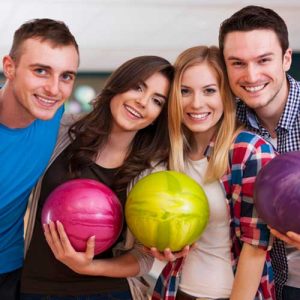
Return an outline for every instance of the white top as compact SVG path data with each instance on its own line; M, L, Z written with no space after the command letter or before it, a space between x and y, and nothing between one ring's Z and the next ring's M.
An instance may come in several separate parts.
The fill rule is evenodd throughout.
M180 290L196 297L221 298L229 298L231 293L234 277L231 262L231 255L230 251L231 245L229 221L230 215L226 203L226 198L220 182L216 181L208 184L203 184L203 179L208 164L207 157L198 161L189 161L186 169L186 173L200 184L206 192L210 208L210 217L209 222L204 232L201 237L196 243L195 249L191 250L186 259L182 271L181 280L179 286Z
M276 150L277 148L277 138L271 138L271 136L268 140L273 146Z
M286 285L298 288L300 287L300 251L293 247L286 244L286 248L288 264L288 279L286 283L285 282Z

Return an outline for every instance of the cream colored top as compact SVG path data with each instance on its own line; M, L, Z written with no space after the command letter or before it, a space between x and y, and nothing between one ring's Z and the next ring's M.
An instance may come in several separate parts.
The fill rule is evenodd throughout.
M230 251L231 246L229 220L229 212L227 207L225 195L220 182L216 181L208 184L203 183L204 175L208 164L207 157L198 161L189 161L185 172L202 186L207 195L210 209L210 217L209 222L204 232L201 237L196 243L196 247L188 254L183 267L179 288L184 292L197 297L218 298L229 298L230 296L234 278L231 262Z

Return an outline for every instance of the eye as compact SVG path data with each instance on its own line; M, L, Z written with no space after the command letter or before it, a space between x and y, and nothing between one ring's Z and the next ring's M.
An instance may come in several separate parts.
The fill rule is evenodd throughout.
M183 97L186 96L190 95L190 93L191 93L189 89L187 88L182 87L181 90L181 94Z
M216 93L217 91L217 89L213 88L207 88L204 90L204 94L207 95L211 95Z
M61 76L64 81L72 81L76 78L75 77L73 74L67 73L63 73L65 74L61 74L63 75Z
M46 73L47 73L45 69L41 68L37 68L33 70L35 71L34 72L38 75L46 75Z
M143 86L141 84L137 84L133 89L139 92L143 92Z
M260 60L259 61L260 64L265 64L270 61L271 61L271 58L263 58Z
M159 106L162 107L164 105L165 101L164 99L158 97L154 97L152 98L154 103Z
M240 61L233 61L231 65L234 67L242 67L246 64Z

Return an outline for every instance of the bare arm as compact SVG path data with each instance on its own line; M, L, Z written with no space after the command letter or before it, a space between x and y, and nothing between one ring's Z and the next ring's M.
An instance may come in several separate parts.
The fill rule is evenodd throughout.
M230 300L241 300L239 299L248 300L253 300L258 289L261 278L266 257L266 251L259 248L246 243L244 243L242 249L238 264Z

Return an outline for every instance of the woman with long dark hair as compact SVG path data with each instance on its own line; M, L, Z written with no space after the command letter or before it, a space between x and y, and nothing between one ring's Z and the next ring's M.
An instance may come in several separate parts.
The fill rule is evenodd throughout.
M94 243L93 237L87 241L87 250L83 253L77 252L69 245L67 253L61 244L53 243L50 232L48 227L41 224L41 213L44 202L51 191L59 185L73 178L85 178L96 179L110 187L116 192L122 204L125 202L127 185L139 174L150 167L152 161L160 162L167 159L169 148L167 129L167 102L170 84L173 74L173 69L169 62L162 58L155 56L142 56L130 60L119 67L109 78L103 90L95 100L93 111L74 122L74 118L62 124L61 133L54 156L44 176L40 181L33 195L33 204L37 203L37 214L34 225L31 216L27 233L27 243L31 239L26 257L22 280L22 299L42 299L46 296L50 299L81 299L131 299L129 288L126 278L148 271L147 266L143 264L143 253L135 249L117 257L113 257L113 246L93 259ZM62 226L58 221L56 225L59 233L63 231ZM44 228L49 243L49 247L44 235ZM50 222L50 227L54 230L55 224ZM121 242L121 236L117 242ZM33 215L35 210L33 206Z

